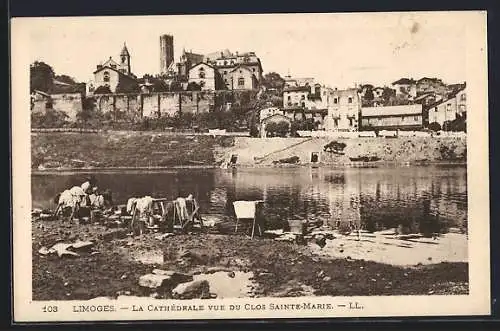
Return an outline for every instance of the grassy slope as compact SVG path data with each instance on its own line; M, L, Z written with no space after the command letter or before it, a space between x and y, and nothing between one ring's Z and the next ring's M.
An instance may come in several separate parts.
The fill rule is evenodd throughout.
M31 138L32 148L32 167L36 168L41 164L52 163L56 166L73 167L91 166L98 167L135 167L210 164L214 164L214 145L231 143L231 139L215 138L208 136L170 136L163 134L133 132L125 133L116 133L90 134L68 133L54 133L32 134ZM74 159L85 161L79 165Z

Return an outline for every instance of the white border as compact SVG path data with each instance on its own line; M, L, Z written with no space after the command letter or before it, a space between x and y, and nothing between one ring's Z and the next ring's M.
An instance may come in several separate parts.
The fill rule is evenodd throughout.
M470 294L465 296L410 296L281 298L193 300L188 304L203 304L207 310L195 312L145 312L119 311L118 306L135 304L132 300L114 301L102 301L116 306L117 312L107 313L72 313L73 305L89 303L80 301L32 302L31 255L31 205L29 97L29 82L30 22L35 19L16 18L11 20L12 98L12 116L13 222L13 269L14 317L15 322L116 320L143 320L251 318L289 318L344 317L432 316L447 315L490 315L489 214L488 124L487 77L486 12L455 12L456 18L467 23L467 46L466 65L468 101L468 143L468 148L469 250ZM245 310L216 313L208 310L208 304L254 304L264 304L268 306L272 303L310 302L315 303L347 304L357 302L364 306L364 310L351 310L337 307L331 310L305 310L299 311ZM146 308L148 304L185 305L189 302L154 300L146 298L143 302ZM42 307L53 304L59 306L58 313L42 313ZM366 15L367 19L376 14L359 13L354 15Z

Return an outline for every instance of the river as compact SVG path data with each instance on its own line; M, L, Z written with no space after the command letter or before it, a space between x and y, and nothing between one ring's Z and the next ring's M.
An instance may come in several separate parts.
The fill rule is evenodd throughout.
M301 167L297 168L261 168L228 170L218 169L182 169L155 171L93 172L100 189L111 189L115 203L125 204L128 198L147 195L171 198L192 194L199 200L202 214L220 214L233 215L232 202L236 200L264 200L263 211L269 228L280 228L290 219L304 219L321 221L334 226L339 222L351 221L370 231L399 227L410 233L418 232L427 235L437 232L446 233L450 227L464 227L467 217L467 172L465 166L428 166L424 167L376 168L350 168L342 169ZM74 185L80 185L88 174L76 173L32 174L32 200L34 208L55 208L52 199L59 192Z

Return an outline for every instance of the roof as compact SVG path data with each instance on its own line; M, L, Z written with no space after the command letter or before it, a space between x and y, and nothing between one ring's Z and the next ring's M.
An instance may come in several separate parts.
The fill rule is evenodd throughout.
M120 54L120 56L130 56L130 55L125 43L124 44L124 45Z
M186 60L192 63L196 63L203 62L205 56L204 55L191 52L188 52L184 51L182 55L186 57Z
M361 107L361 117L373 117L386 116L417 115L422 114L422 105L418 104L412 105L407 105L375 107Z
M39 90L35 90L32 92L37 93L41 95L46 97L50 97L51 96L47 93Z
M428 105L426 108L432 108L447 102L452 99L456 97L458 93L459 93L464 90L465 90L466 86L465 84L462 84L462 87L450 94L445 98Z
M283 92L310 92L310 88L307 86L291 86L293 87L288 87L283 89Z
M85 93L86 88L86 84L84 83L78 83L73 85L69 84L63 84L65 85L59 84L54 84L52 88L51 88L49 92L51 95L56 94L64 94L81 93Z
M234 69L229 72L233 72L239 69L244 69L248 71L253 74L253 72L243 64L238 64Z
M130 75L128 75L114 68L107 66L101 66L103 67L99 68L92 73L95 74L105 69L111 70L117 72L119 75L129 79L137 80L134 76Z
M414 84L417 82L414 79L402 78L392 83L394 85L398 84L399 85L403 84L405 85L410 84Z
M420 79L416 82L418 83L424 81L430 81L440 83L442 83L442 80L437 78L434 78L424 77Z
M200 65L205 65L213 69L214 69L214 66L211 65L205 62L200 62L196 64L190 67L192 68L188 69L191 70L196 67Z
M420 95L415 98L414 97L414 101L418 101L422 99L426 99L425 98L430 96L434 96L434 93L430 92L426 93Z

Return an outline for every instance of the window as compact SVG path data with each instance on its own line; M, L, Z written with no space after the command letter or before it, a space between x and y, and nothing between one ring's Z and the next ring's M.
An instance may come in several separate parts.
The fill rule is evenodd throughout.
M224 71L224 75L228 74L227 73L227 71Z
M105 71L103 74L103 81L105 82L109 82L110 80L110 76L108 71Z
M348 98L348 103L352 103L353 102L353 98L351 97Z
M419 121L420 117L418 116L414 116L414 121L417 122Z
M451 103L448 103L446 107L447 112L448 111L451 111Z
M405 120L405 116L401 116L401 121L404 121Z
M338 98L336 97L332 100L334 100L334 104L338 104Z
M123 64L124 63L126 62L126 57L124 56L123 55L121 59Z
M204 68L200 68L199 71L199 78L204 79L205 77L205 75Z
M463 93L460 98L461 101L466 101L466 95L467 94Z
M238 86L243 87L245 85L245 81L243 77L240 77L238 80Z
M111 68L116 69L116 65L115 64L111 64Z
M436 112L438 112L438 108L436 106L434 110Z
M224 61L224 65L227 65L227 61Z
M301 102L301 107L304 108L305 108L305 102Z
M289 100L291 100L291 96L289 95L288 94L287 100L291 101Z
M301 100L305 100L305 95L302 95L301 98Z
M257 70L254 68L252 68L252 71L255 72Z

